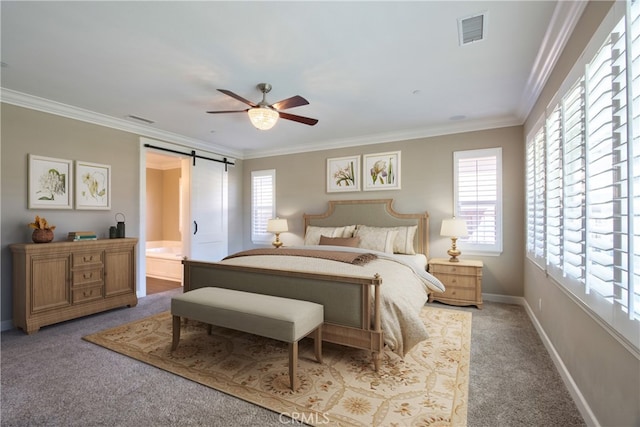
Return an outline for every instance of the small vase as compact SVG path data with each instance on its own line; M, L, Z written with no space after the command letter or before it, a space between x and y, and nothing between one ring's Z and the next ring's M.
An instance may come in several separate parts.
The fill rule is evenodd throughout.
M32 238L33 242L38 243L47 243L52 241L54 237L54 234L52 230L48 229L36 229L33 231Z

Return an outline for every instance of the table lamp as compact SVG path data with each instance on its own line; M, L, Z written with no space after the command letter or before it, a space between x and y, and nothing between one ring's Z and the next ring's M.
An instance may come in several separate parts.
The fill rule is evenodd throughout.
M276 248L281 247L283 243L279 240L279 234L282 232L287 232L288 228L287 219L282 219L276 218L274 219L269 219L267 226L267 232L275 233L275 241L271 244Z
M461 251L457 249L456 242L459 237L464 237L468 236L468 232L465 220L456 219L455 217L450 219L445 219L442 221L441 232L441 236L446 236L451 238L452 244L451 248L447 252L450 257L449 262L460 262L457 257L461 255Z

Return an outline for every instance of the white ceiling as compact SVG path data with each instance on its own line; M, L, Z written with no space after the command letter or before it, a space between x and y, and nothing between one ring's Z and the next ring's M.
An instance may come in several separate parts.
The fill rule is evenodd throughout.
M584 2L562 1L262 2L168 2L28 2L1 1L2 101L137 131L143 135L187 142L227 155L245 158L379 142L522 124L584 6ZM257 103L262 98L255 86L262 81L274 86L266 99L271 103L296 95L304 96L311 104L286 111L320 120L315 127L281 119L272 130L262 132L252 127L245 113L209 115L206 110L241 110L248 106L217 91L221 87ZM457 19L487 12L487 37L482 42L459 46ZM151 126L129 118L129 114L152 120Z

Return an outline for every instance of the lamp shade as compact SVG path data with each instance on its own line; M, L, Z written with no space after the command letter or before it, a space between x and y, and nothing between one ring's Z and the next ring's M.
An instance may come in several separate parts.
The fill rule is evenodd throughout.
M252 124L258 129L263 130L267 130L272 128L276 123L279 117L279 113L275 110L267 107L259 107L255 108L248 109L248 115Z
M275 233L279 233L288 231L288 224L286 219L282 219L276 218L274 219L269 219L268 221L267 228L267 232Z
M464 237L468 236L468 232L466 224L464 220L453 218L449 219L445 219L442 221L441 232L441 236L454 237Z

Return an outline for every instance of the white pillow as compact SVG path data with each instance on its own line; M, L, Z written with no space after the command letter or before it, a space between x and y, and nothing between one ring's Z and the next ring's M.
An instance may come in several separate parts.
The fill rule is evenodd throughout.
M389 253L393 253L394 240L395 240L397 234L397 230L391 229L385 229L374 227L358 226L355 233L355 237L360 237L359 247L365 249L369 249Z
M334 227L330 227L308 226L305 235L304 245L319 245L320 237L322 234L326 237L352 237L356 227L354 224L350 226Z
M374 227L362 225L358 225L356 234L357 236L360 230L367 232L374 229L384 231L397 231L397 233L393 245L393 253L413 255L415 254L414 243L414 239L417 229L417 225L413 226L383 227Z

